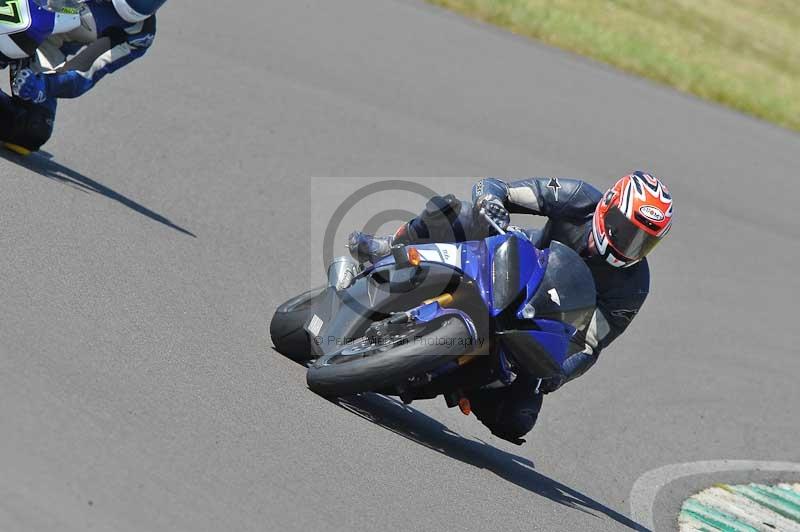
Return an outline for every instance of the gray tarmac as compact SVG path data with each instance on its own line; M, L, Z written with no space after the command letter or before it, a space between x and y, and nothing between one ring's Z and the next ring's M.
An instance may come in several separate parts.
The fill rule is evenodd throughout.
M145 59L104 80L90 95L62 103L55 137L43 153L24 161L7 153L0 156L0 530L22 530L630 530L629 490L642 473L668 464L721 459L800 461L800 334L796 317L800 225L798 215L800 136L580 58L410 0L364 0L220 3L196 0L170 3L159 17L159 37ZM590 373L547 399L539 424L523 448L505 442L440 401L414 403L409 410L376 395L338 406L306 390L304 370L271 350L267 323L278 303L324 280L318 236L338 202L368 181L401 176L576 176L602 187L638 167L664 177L677 201L673 234L652 256L652 295L632 326ZM655 501L655 524L669 530L683 495L716 479L713 475L669 483ZM387 209L420 210L422 199L384 192L362 202L338 234ZM474 177L417 179L436 190L467 196Z

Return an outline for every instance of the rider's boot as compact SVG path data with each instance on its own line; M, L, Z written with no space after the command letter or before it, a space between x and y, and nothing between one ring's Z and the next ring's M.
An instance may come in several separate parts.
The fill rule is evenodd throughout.
M380 237L357 231L350 234L348 245L351 255L361 263L368 262L374 263L379 259L391 253L391 245L396 244L404 244L434 242L457 242L466 240L465 230L459 216L462 212L462 204L455 196L451 195L433 197L427 203L424 211L417 217L401 226L394 236Z
M361 263L371 262L373 264L382 258L390 254L394 238L390 236L383 237L371 235L359 231L355 231L349 235L348 244L348 248L352 256Z

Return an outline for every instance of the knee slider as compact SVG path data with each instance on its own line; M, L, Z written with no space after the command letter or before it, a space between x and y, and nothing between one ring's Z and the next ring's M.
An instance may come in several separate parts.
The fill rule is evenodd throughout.
M45 106L41 105L27 104L23 104L14 110L14 123L6 140L8 142L19 145L32 151L37 151L49 140L53 131L55 113Z
M36 107L29 111L25 125L24 130L21 135L24 141L19 144L36 151L50 139L52 135L54 124L54 117L47 109Z
M503 437L514 439L521 438L532 430L536 423L538 416L538 411L518 411L500 419L493 429L494 432Z

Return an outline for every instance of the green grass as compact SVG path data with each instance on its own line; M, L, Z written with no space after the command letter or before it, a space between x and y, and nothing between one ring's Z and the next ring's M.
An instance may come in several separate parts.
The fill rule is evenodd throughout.
M624 70L644 76L792 129L800 131L800 0L429 0L430 2L539 40L611 64Z

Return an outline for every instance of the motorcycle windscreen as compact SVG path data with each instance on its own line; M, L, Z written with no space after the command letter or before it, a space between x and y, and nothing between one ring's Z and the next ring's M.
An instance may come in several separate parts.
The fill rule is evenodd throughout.
M526 306L527 313L538 319L546 319L564 322L579 331L586 331L596 307L596 290L593 276L583 260L576 252L558 241L553 241L550 246L547 267L538 288Z
M533 296L517 315L521 326L519 330L507 330L498 334L503 346L528 373L539 378L547 378L560 374L563 362L572 350L571 340L577 336L577 331L584 335L596 307L596 290L591 272L577 253L559 242L553 240L549 248L547 267L540 283Z
M510 235L507 240L497 247L493 253L491 266L492 296L493 314L498 314L515 303L520 306L525 296L520 294L526 289L527 285L539 267L538 262L539 255L531 242L514 235ZM518 301L519 297L523 297L522 301Z

